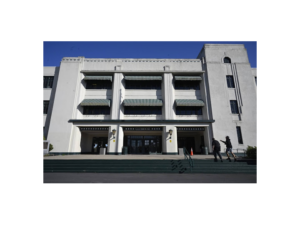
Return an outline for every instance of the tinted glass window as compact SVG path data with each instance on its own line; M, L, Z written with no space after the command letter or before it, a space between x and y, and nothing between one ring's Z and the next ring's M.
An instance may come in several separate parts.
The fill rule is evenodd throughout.
M230 88L235 88L233 76L229 75L227 77L226 75L227 82L227 86Z
M106 106L84 106L83 115L109 115L110 113L110 107Z
M180 90L200 90L200 82L198 81L183 81L177 80L179 81L175 81L175 89Z
M202 107L178 107L180 106L176 107L176 115L202 115Z
M235 114L239 114L237 102L236 100L230 100L231 110L232 113Z
M48 111L49 101L44 101L44 105L43 114L47 114Z
M231 59L229 57L225 57L224 59L224 63L231 63Z
M87 80L86 83L86 89L111 89L112 87L112 82L107 80Z
M236 128L237 132L238 142L239 144L243 144L242 133L241 134L241 129L238 125Z
M162 107L150 107L139 106L135 107L124 107L124 114L127 115L135 115L152 114L161 115L162 113Z
M53 84L54 77L52 76L44 76L44 83L43 88L52 88Z
M128 80L126 80L125 83L126 89L153 89L160 90L161 88L161 81L155 81L151 80L147 81Z

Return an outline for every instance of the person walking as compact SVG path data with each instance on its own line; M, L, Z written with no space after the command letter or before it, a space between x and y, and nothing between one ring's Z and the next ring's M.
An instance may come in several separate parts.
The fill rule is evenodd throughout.
M212 139L212 143L213 153L215 158L215 162L219 161L217 159L217 155L218 155L221 161L222 162L223 162L222 157L220 153L220 143L216 140L213 138Z
M226 144L226 155L228 156L227 161L228 159L231 163L231 161L229 153L230 152L234 158L235 163L237 161L236 157L233 153L232 150L232 146L229 136L226 136L226 141L219 140L222 142L225 144Z

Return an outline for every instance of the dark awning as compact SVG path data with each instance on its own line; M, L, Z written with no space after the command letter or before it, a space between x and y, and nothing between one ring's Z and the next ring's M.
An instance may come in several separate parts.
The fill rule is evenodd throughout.
M108 80L112 81L112 76L86 76L85 75L84 80Z
M123 102L124 106L162 106L163 104L162 100L156 99L125 99Z
M162 76L125 76L125 80L160 80L158 81L162 80Z
M179 80L192 81L200 81L203 79L199 76L175 76L175 81Z
M205 104L202 100L194 99L176 99L175 101L176 107L179 106L205 106Z
M110 108L110 100L106 99L85 99L79 104L82 106L109 106Z

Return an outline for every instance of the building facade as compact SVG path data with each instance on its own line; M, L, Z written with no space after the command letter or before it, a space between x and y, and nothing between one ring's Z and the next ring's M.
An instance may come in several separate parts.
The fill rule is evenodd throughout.
M69 57L63 58L59 67L44 67L44 137L51 142L54 148L52 152L73 154L84 153L98 154L103 151L107 154L121 154L125 147L129 154L178 154L181 147L186 146L189 152L192 147L194 154L201 154L202 147L207 147L211 153L211 139L225 140L225 136L230 136L234 149L246 149L248 145L256 147L256 100L257 96L256 87L257 77L255 68L251 68L244 45L210 44L205 44L196 59L133 59Z

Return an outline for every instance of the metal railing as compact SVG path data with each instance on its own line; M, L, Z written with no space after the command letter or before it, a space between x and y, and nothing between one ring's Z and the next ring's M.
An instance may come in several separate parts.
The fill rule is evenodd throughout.
M245 157L246 155L246 150L244 149L232 149L233 154L234 153L237 153L238 155L239 152L244 154ZM224 153L226 153L226 148L224 148Z
M190 167L192 173L193 167L193 160L190 155L186 148L187 147L183 147L183 149L184 155L186 160L188 160Z

